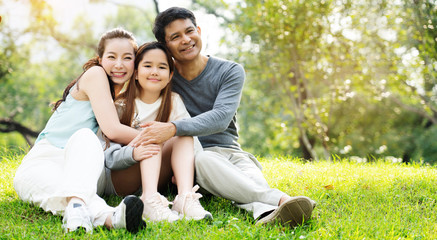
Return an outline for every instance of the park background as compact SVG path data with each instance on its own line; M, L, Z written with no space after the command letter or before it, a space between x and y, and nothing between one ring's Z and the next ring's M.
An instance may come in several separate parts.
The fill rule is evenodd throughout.
M437 170L434 164L437 159L437 89L436 85L437 71L437 1L433 0L304 0L253 0L239 1L217 0L74 0L0 0L0 213L0 239L317 239L437 239ZM263 167L263 173L270 186L290 194L307 196L318 202L310 221L296 228L256 226L250 214L235 207L230 200L205 195L200 201L214 216L213 222L148 223L148 228L135 235L122 230L108 231L97 227L93 234L63 234L61 217L49 214L37 207L20 200L13 187L13 177L22 159L51 114L50 104L60 98L66 85L81 73L81 65L94 54L99 36L108 29L121 26L133 32L140 43L154 39L151 29L156 13L172 6L182 6L193 10L202 29L203 53L229 59L240 63L245 67L247 76L238 117L242 148L257 155ZM112 207L119 204L121 197L105 198Z
M156 13L172 6L180 6L192 9L196 13L204 42L203 53L232 60L243 65L247 76L238 116L240 143L245 150L264 157L281 155L313 160L328 159L349 159L360 162L381 159L397 162L415 162L434 164L437 159L437 1L433 0L316 0L262 0L197 0L175 1L146 0L138 1L102 0L60 1L26 0L0 0L0 146L28 150L52 113L49 104L60 98L66 85L81 73L83 63L95 54L95 49L99 36L108 29L120 26L134 33L139 43L154 40L151 29Z

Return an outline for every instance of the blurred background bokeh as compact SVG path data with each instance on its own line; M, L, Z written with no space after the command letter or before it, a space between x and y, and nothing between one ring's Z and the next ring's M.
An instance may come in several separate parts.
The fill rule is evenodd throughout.
M181 6L193 10L201 27L204 44L203 53L236 61L244 66L247 76L238 117L241 144L245 150L261 156L283 155L315 160L347 158L363 161L384 158L394 161L436 163L437 156L437 0L283 0L187 0L183 1L139 0L132 1L112 0L47 1L39 0L0 0L0 146L29 149L51 114L50 104L60 98L66 85L81 73L83 63L94 54L98 39L102 33L111 28L120 26L134 33L139 43L154 40L151 30L156 13L172 6Z

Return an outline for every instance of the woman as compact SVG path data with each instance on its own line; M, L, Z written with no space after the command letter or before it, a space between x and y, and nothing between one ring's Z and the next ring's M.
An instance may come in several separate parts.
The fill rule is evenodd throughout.
M54 112L38 137L34 146L24 158L16 173L14 180L14 187L19 197L24 201L29 202L44 209L45 211L63 215L63 227L66 232L75 231L82 228L88 232L92 232L93 227L104 225L109 228L125 228L131 232L136 232L145 225L140 215L143 210L143 202L135 196L127 196L116 209L108 206L105 201L96 194L97 188L97 181L103 169L104 163L103 151L95 133L99 127L109 139L127 144L138 135L134 142L142 140L138 131L120 123L113 104L114 88L131 78L134 68L134 58L137 45L132 34L120 28L108 31L101 36L98 46L98 56L89 60L84 66L84 72L67 86L61 99L54 105Z

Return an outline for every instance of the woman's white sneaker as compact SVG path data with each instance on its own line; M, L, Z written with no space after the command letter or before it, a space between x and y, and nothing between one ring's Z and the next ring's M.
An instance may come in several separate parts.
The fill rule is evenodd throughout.
M74 203L68 205L65 210L63 219L63 223L62 227L66 233L75 231L79 229L83 229L87 232L92 233L93 229L93 225L92 223L90 214L86 206L80 203Z

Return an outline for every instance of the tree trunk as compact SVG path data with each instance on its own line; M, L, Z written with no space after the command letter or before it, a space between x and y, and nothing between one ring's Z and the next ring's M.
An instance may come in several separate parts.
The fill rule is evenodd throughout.
M34 131L18 122L14 121L13 119L7 118L3 118L1 119L0 120L0 132L5 133L10 133L16 131L20 133L25 139L27 143L32 147L33 143L30 138L35 138L38 136L39 132Z

